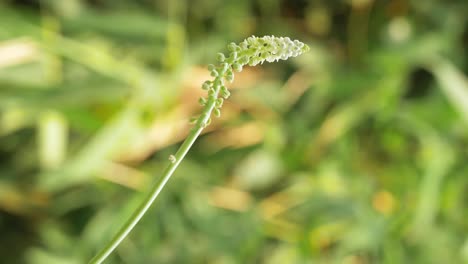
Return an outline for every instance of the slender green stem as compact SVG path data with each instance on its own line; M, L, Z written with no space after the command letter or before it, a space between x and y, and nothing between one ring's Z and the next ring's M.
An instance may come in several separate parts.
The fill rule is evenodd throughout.
M240 72L244 65L254 66L262 63L266 61L271 62L288 59L290 57L295 57L309 50L309 47L300 41L281 37L267 36L260 38L252 36L242 42L238 46L234 43L229 44L230 55L226 58L223 53L217 53L218 66L210 65L208 67L210 74L215 80L204 82L201 88L208 91L208 99L200 98L199 102L204 108L201 115L197 118L194 126L186 139L182 144L176 154L169 157L171 163L165 170L162 175L151 189L141 204L113 238L89 263L94 264L102 263L130 232L143 216L157 197L165 185L187 153L204 128L210 123L211 114L214 110L214 115L219 117L223 100L228 98L230 93L224 84L224 80L231 82L234 80L234 75L233 70Z
M215 101L208 103L205 107L203 112L199 120L191 130L189 134L178 150L175 155L170 158L171 162L164 171L163 174L152 187L149 192L140 205L134 212L127 221L109 243L108 243L90 260L89 264L97 264L102 263L125 238L144 215L157 197L165 185L187 153L202 131L205 127L211 115L211 113L215 107ZM220 92L218 88L215 92L215 97Z

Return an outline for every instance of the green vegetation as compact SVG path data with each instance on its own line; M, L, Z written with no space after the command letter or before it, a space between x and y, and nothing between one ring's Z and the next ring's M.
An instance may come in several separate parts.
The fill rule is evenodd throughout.
M468 263L468 96L467 21L468 5L465 0L389 1L358 0L342 1L216 0L172 1L76 0L60 1L9 0L0 2L0 251L1 263L86 263L114 234L137 207L192 128L188 119L203 112L196 100L207 93L199 88L211 76L203 66L220 58L226 43L239 42L252 35L288 36L308 44L311 51L291 60L257 67L244 67L229 86L231 97L223 103L222 117L214 119L201 135L151 208L105 263L422 263Z

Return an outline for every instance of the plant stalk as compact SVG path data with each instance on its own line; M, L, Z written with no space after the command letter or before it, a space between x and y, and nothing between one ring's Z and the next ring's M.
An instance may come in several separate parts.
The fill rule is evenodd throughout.
M203 82L202 89L208 90L208 99L200 98L199 102L204 106L202 113L196 120L195 126L191 130L188 136L182 144L176 154L169 157L171 163L164 171L162 177L158 179L145 198L142 203L130 217L121 229L113 238L89 263L94 264L102 263L123 240L143 216L152 204L187 153L204 128L210 123L211 114L214 110L215 116L220 116L220 109L223 103L223 100L228 98L230 93L224 85L224 80L231 82L234 80L233 70L240 72L244 65L254 66L263 63L264 61L271 62L280 60L285 60L291 57L295 57L309 50L308 46L297 40L292 40L288 37L265 36L261 38L251 36L238 45L231 43L227 46L231 53L227 59L223 53L217 53L217 59L219 63L217 67L211 64L208 67L210 74L215 80ZM218 97L219 93L223 96Z
M147 195L142 202L115 236L90 260L89 264L98 264L103 262L125 238L144 215L153 203L165 185L198 137L206 126L207 123L215 106L214 100L206 105L202 114L197 122L174 156L170 158L171 162L164 171L163 174L152 187ZM215 96L219 94L219 89L216 89Z

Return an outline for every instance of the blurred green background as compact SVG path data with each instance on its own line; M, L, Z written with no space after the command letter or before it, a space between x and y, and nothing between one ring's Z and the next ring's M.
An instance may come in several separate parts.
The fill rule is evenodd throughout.
M201 263L220 264L243 263L334 263L357 264L384 263L468 263L468 25L468 2L464 0L396 0L392 1L360 0L337 1L223 0L56 0L2 0L0 6L0 263L54 264L65 263L85 263L115 232L127 218L147 188L161 172L189 130L188 119L201 111L196 99L204 94L199 86L210 76L204 65L214 62L216 52L225 51L229 42L239 42L252 34L286 36L303 41L311 47L311 52L289 61L249 68L238 74L231 88L232 96L225 104L221 118L216 120L199 139L146 216L106 263Z

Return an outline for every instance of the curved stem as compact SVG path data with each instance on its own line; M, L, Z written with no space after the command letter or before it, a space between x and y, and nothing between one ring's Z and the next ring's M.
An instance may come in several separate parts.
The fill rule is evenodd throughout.
M208 90L208 100L201 98L200 103L205 106L195 125L190 132L188 136L182 144L176 154L169 157L171 163L164 171L162 176L150 190L148 194L144 199L142 203L130 217L121 229L113 238L89 263L92 264L98 264L103 262L130 232L143 216L152 204L189 150L202 131L209 123L212 111L215 109L215 116L220 116L220 108L223 102L223 98L226 100L230 93L224 85L224 80L231 82L234 80L233 70L240 71L244 65L254 66L265 61L270 62L287 59L290 57L295 57L309 50L309 47L300 41L281 37L267 36L260 38L252 36L242 42L239 46L234 43L229 44L228 48L231 52L229 57L225 58L224 54L218 54L219 66L209 65L210 75L215 78L214 81L206 81L202 86L203 89ZM222 98L217 97L221 94Z
M90 260L89 264L98 264L103 262L123 240L129 233L144 215L157 197L165 185L198 137L206 125L205 125L208 121L215 106L215 102L214 101L207 104L199 120L191 130L189 134L178 150L175 155L170 157L171 163L164 171L163 174L152 187L149 192L140 205L134 212L127 221L109 243L108 243ZM219 89L216 89L215 95L219 94Z

